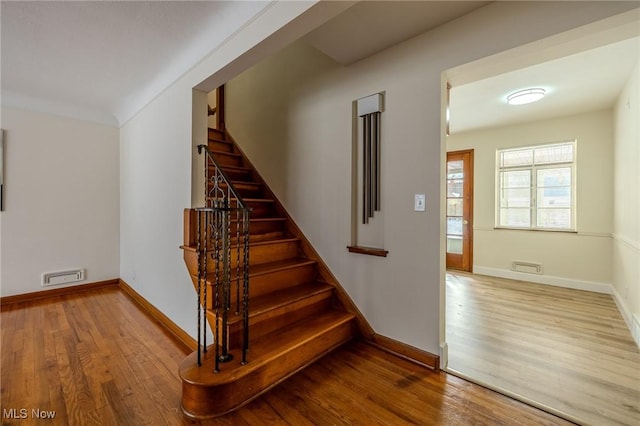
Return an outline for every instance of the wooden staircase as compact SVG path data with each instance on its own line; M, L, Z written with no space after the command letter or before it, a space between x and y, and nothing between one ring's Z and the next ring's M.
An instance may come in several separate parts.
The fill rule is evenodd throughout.
M371 335L372 331L308 242L241 151L227 133L209 128L209 149L243 199L252 209L249 228L250 253L249 286L249 348L246 365L242 365L239 355L243 328L242 318L231 313L227 325L227 342L232 354L237 354L232 361L221 364L218 372L214 372L214 351L212 346L202 356L202 366L197 365L197 351L187 357L180 366L179 373L183 383L182 408L187 416L198 419L215 417L236 409L355 336L362 333ZM188 208L185 212L185 227L184 258L188 269L197 290L198 258L196 246L196 211ZM215 313L210 295L207 301L207 318L211 327L215 328ZM232 252L237 249L232 240Z

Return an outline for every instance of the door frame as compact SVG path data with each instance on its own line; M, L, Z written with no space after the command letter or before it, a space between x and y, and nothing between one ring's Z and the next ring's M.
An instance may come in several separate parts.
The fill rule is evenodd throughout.
M447 169L446 164L450 155L460 155L469 154L468 173L464 173L463 194L464 204L468 210L468 223L462 225L467 228L462 232L468 233L468 243L463 240L463 245L462 266L459 270L465 271L471 273L473 272L473 240L474 234L473 230L474 206L474 149L467 149L455 151L446 152L445 173ZM446 252L446 228L445 231L445 267L449 259L449 253ZM445 207L445 220L446 218L446 205ZM469 248L464 248L467 244Z

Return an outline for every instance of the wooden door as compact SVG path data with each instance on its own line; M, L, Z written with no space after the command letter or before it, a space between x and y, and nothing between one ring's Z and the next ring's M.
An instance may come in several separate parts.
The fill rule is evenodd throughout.
M446 266L449 268L472 272L473 242L473 150L467 150L447 153L447 164L446 171L447 175L446 228Z

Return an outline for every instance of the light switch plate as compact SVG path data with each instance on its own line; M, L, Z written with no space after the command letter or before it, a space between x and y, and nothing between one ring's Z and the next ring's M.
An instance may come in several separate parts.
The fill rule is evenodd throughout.
M426 201L425 194L415 194L414 205L414 210L417 211L425 211L426 209Z

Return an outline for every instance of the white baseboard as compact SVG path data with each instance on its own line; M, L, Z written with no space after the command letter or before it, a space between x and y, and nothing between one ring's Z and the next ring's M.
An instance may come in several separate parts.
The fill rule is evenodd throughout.
M631 333L632 336L638 347L640 348L640 316L636 314L631 313L623 302L623 299L615 288L613 288L613 293L612 295L615 302Z
M567 288L589 291L606 294L613 294L613 286L609 283L604 283L581 280L560 277L547 275L539 275L519 272L503 269L479 266L473 265L473 273L478 274L531 282L535 283Z

